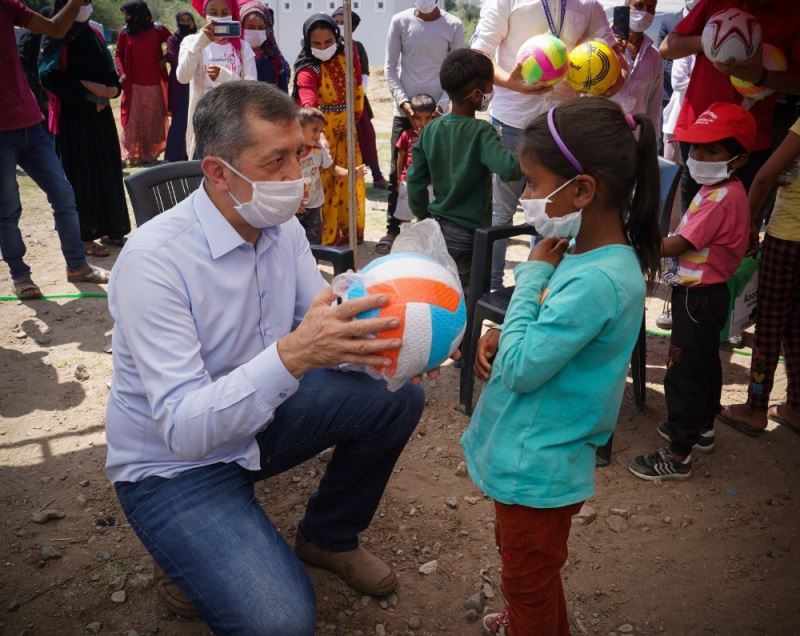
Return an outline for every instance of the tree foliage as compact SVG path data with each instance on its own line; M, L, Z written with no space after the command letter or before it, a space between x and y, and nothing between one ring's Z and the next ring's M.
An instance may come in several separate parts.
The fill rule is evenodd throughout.
M480 11L480 0L445 0L445 7L447 11L459 17L464 23L466 39L468 43L475 29ZM180 10L192 10L189 0L146 0L155 20L167 26L171 30L175 30L175 13ZM121 0L93 0L94 10L92 19L103 24L109 28L116 30L123 26L122 14L120 10ZM39 10L45 6L51 5L53 0L25 0L32 8Z
M175 30L175 13L180 10L192 10L189 0L146 0L155 21L165 24L171 30ZM123 25L122 13L120 9L121 0L93 0L94 9L92 19L114 30L120 29ZM53 0L23 0L30 6L38 11L44 7L53 4Z
M462 20L464 26L466 43L469 44L476 28L480 13L480 0L445 0L445 9Z

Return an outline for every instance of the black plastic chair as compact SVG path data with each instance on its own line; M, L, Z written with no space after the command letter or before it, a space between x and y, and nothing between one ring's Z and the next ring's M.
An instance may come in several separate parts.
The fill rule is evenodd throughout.
M660 210L659 225L662 236L668 236L671 216L673 206L680 182L680 177L683 171L683 167L666 159L658 157L660 180Z
M184 161L163 164L128 175L124 180L132 204L137 226L141 225L163 212L173 207L188 196L201 185L203 175L199 161ZM351 248L312 245L311 250L317 260L331 263L335 275L354 267L354 256Z
M462 349L463 360L460 376L460 411L471 416L473 409L474 379L473 372L477 341L480 337L484 320L490 320L498 324L503 322L514 287L504 288L493 292L489 290L493 244L496 240L526 234L535 234L535 230L527 224L522 225L482 228L475 231L471 276L467 296L467 323ZM664 235L668 229L670 216L682 169L680 166L659 157L660 193L660 208L659 223ZM639 333L631 358L631 371L634 401L639 413L644 409L646 390L646 342L645 319L644 314ZM610 463L613 435L606 445L597 449L597 465L606 466Z

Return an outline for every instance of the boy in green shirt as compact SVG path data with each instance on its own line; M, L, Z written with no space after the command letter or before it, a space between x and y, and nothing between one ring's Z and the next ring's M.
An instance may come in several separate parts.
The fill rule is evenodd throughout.
M521 179L517 157L504 148L494 127L488 121L475 119L476 111L486 111L493 96L494 68L490 58L472 49L457 49L446 57L440 71L440 83L452 101L451 112L435 120L423 129L412 153L412 163L407 175L408 204L417 219L432 217L440 224L449 253L456 263L464 292L468 287L471 265L474 231L479 227L491 225L492 173L496 173L504 181ZM433 186L434 199L429 201L428 184Z

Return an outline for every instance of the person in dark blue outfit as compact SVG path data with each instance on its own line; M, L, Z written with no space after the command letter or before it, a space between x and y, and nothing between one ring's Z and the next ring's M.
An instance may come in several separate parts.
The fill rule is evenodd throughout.
M176 15L177 30L170 37L167 41L167 60L170 66L170 72L168 82L168 109L171 115L171 123L168 133L165 154L166 161L187 161L186 142L186 130L188 114L189 96L189 85L180 83L177 79L176 72L181 42L185 36L196 33L197 27L193 15L188 11L179 11Z

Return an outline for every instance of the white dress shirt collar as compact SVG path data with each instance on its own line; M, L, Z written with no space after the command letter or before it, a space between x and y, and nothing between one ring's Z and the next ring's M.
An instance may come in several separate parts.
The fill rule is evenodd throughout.
M215 260L223 256L247 242L235 229L219 210L207 193L205 181L204 180L194 199L194 210L208 242L212 258ZM259 249L263 249L269 246L280 234L280 227L262 228Z

